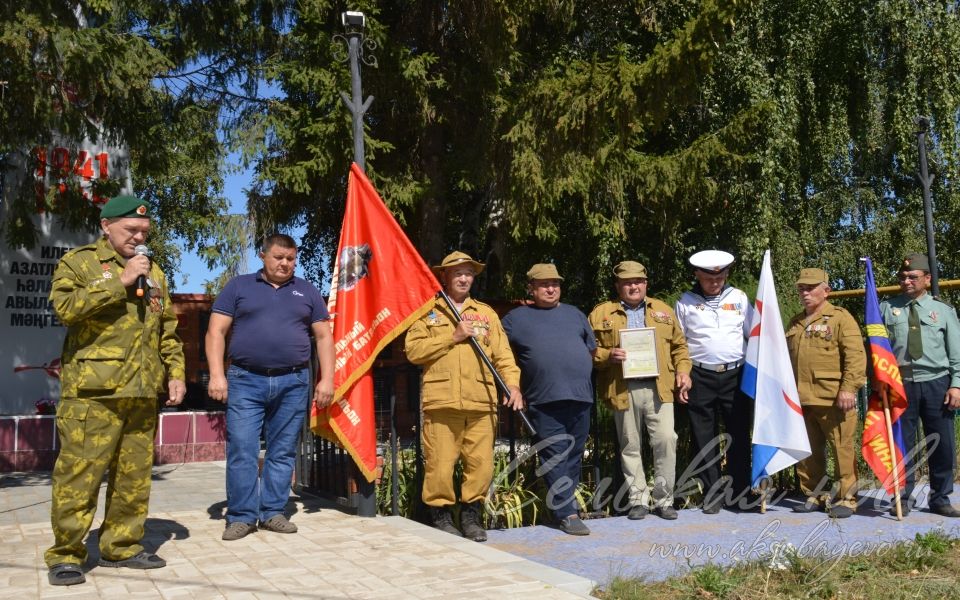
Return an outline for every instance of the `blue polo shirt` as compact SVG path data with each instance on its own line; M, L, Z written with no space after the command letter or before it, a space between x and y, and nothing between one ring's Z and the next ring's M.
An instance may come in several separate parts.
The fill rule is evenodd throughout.
M591 376L593 368L592 353L596 348L596 340L593 330L584 314L571 305L561 303L552 308L540 308L533 305L516 307L502 319L502 324L513 349L521 374L521 388L525 401L532 406L562 400L571 400L593 403L594 397Z
M231 361L238 364L262 369L294 367L310 361L311 351L310 332L313 323L330 319L326 305L319 291L310 283L298 277L293 277L277 289L263 278L261 272L234 277L228 282L213 304L212 311L233 318L228 353Z

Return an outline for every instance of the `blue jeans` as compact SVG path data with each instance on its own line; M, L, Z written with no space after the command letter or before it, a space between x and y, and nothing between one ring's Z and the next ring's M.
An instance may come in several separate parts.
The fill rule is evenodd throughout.
M537 432L535 439L540 463L537 474L543 476L548 489L547 508L552 510L558 521L578 513L578 504L574 494L580 482L582 458L586 440L590 431L591 403L567 400L530 404L526 413Z
M306 411L310 387L310 376L307 368L279 376L262 376L231 365L227 374L228 386L226 459L227 523L238 522L257 524L283 512L289 497L298 441ZM258 464L261 431L265 433L266 451L262 471L258 474Z

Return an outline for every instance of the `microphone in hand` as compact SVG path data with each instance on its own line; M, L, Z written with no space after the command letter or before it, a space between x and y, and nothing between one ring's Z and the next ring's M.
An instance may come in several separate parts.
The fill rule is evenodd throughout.
M136 282L136 293L137 297L144 297L145 293L148 288L147 279L145 275L138 275ZM141 244L135 247L135 254L138 255L150 256L151 252L147 246Z

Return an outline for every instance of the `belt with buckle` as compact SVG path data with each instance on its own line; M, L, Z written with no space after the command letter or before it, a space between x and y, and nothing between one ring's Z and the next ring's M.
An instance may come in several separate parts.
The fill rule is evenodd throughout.
M692 361L693 366L704 369L720 373L732 370L741 367L744 363L743 359L735 362L722 364L709 364Z
M233 365L244 370L258 375L271 377L289 374L299 371L307 367L309 363L302 363L302 364L289 367L271 368L263 368L237 363L233 363Z

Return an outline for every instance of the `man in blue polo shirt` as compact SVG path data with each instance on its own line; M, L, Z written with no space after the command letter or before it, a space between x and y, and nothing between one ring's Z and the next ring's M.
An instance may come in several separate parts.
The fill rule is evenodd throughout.
M552 510L561 530L569 535L588 535L590 531L580 518L575 496L580 480L583 451L589 433L591 412L594 396L591 378L593 366L592 357L596 352L596 339L585 315L575 307L560 302L562 277L553 263L535 264L527 273L529 294L534 303L515 308L503 318L502 324L513 349L521 372L521 391L528 404L527 414L536 431L535 441L547 489L547 507Z
M309 282L294 276L297 249L292 237L274 233L265 239L260 255L264 268L256 273L236 277L229 281L213 305L205 345L210 374L208 393L214 399L227 404L227 524L222 540L241 539L259 528L281 533L294 533L298 528L283 514L289 495L299 433L307 410L310 381L311 331L315 340L321 370L312 396L319 409L328 406L333 400L334 346L325 303L318 290ZM262 470L257 474L261 431L265 432L266 452ZM224 375L224 352L226 335L233 327L229 347L230 369Z

